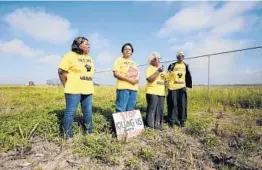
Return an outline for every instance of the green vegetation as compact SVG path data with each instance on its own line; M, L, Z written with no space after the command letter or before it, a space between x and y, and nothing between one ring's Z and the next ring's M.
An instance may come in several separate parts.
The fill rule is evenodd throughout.
M93 136L83 135L81 123L82 119L82 114L80 106L77 111L74 123L74 143L69 144L63 138L61 130L61 119L64 113L65 103L63 88L59 87L1 87L0 89L0 153L7 153L16 152L16 157L9 160L3 165L4 169L15 159L25 159L29 160L30 154L42 151L36 149L36 145L41 141L58 148L70 151L69 155L73 156L76 160L81 160L81 158L90 160L89 164L82 163L75 165L80 169L99 169L98 167L105 169L149 169L261 169L262 151L262 126L256 122L262 121L262 87L257 86L251 87L212 87L209 95L206 87L194 87L194 89L188 89L188 120L185 128L169 128L166 123L163 131L159 131L146 128L142 135L125 142L121 141L117 141L115 135L111 133L112 123L111 125L112 115L115 109L115 87L96 87L93 103L93 117L95 132ZM144 118L146 107L145 92L143 88L139 92L137 107L141 112ZM32 161L32 169L45 169L44 160ZM50 149L46 152L51 152Z

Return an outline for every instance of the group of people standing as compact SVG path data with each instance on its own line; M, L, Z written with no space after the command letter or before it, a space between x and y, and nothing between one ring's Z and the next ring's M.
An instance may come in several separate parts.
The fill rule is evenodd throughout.
M187 116L187 87L192 88L192 80L188 65L184 61L184 53L180 51L176 54L177 62L170 64L166 72L160 65L160 54L157 52L150 53L148 57L148 63L149 65L145 73L147 82L146 89L146 99L147 103L146 120L145 124L149 127L161 130L163 126L164 107L165 99L167 100L168 116L168 121L170 126L176 125L184 127ZM58 72L60 80L64 88L66 103L66 108L62 122L64 132L67 137L73 137L72 125L73 123L75 112L79 103L81 103L81 106L84 117L84 121L86 132L90 134L93 132L92 113L92 102L94 90L94 85L93 78L95 71L93 59L88 55L90 50L90 44L88 39L84 37L78 37L72 42L71 51L64 55L58 67ZM130 42L123 45L121 50L122 56L116 59L113 68L113 76L117 79L116 96L116 112L122 112L135 110L139 87L138 86L141 74L138 69L136 62L131 59L134 49Z

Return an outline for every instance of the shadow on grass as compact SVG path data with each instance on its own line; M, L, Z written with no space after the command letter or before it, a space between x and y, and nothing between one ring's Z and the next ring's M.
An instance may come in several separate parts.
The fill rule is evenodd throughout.
M95 121L98 119L94 119L94 117L97 113L98 114L104 118L108 124L101 128L100 126L99 131L102 132L108 132L114 135L115 134L115 130L114 125L113 118L112 114L114 113L113 110L114 109L104 109L104 108L93 105L92 108L93 117L93 121L94 125L98 123L98 122ZM59 125L60 135L62 136L64 135L62 123L62 120L64 115L65 109L62 109L58 110L54 110L48 113L54 115L57 117L57 122L60 126ZM84 131L84 133L87 129L85 125L83 116L83 112L81 110L78 114L77 111L75 113L74 122L77 122L78 126L82 126L81 127ZM96 130L95 128L94 131Z
M101 107L92 105L94 106L92 106L93 115L98 114L104 117L107 123L107 125L101 129L101 132L108 132L114 136L116 135L116 131L114 123L113 116L112 116L115 112L114 108L110 109L105 109ZM54 110L49 112L48 114L53 115L55 115L57 118L57 122L59 125L59 130L61 138L64 134L62 123L62 120L64 115L65 109L60 109L58 110ZM77 122L78 126L82 126L80 127L85 131L86 131L86 127L84 123L83 113L82 112L79 114L75 114L74 121L75 122ZM135 108L139 110L140 110L144 125L146 125L146 107L144 106L139 106ZM167 119L166 120L166 116L164 116L164 120L163 122L165 123Z
M113 109L105 109L97 106L93 106L93 113L98 113L104 116L107 121L112 121L113 120L113 116L111 115L115 112L114 111Z
M59 125L60 136L62 137L64 136L63 125L63 120L65 109L61 109L59 110L54 110L48 113L48 114L53 115L55 115L57 118L57 122ZM73 122L77 122L79 127L80 125L85 132L87 129L84 123L84 120L83 115L81 115L75 114Z
M99 114L103 116L106 120L108 125L105 127L104 128L104 129L108 129L110 134L113 134L111 135L116 136L116 131L113 118L113 113L115 113L115 110L113 109L105 109L97 106L93 106L93 113ZM102 130L105 131L107 130Z

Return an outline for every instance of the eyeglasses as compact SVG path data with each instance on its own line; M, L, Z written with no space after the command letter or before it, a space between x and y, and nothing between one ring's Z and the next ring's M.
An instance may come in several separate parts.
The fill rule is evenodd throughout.
M87 43L83 43L83 45L90 46L91 45L88 41Z
M158 61L156 60L160 61L160 58L154 58L153 60Z

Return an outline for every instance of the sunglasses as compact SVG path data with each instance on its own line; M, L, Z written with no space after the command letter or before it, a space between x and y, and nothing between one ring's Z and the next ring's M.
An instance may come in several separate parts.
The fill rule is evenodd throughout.
M157 61L158 60L159 62L160 58L154 58L153 60Z

